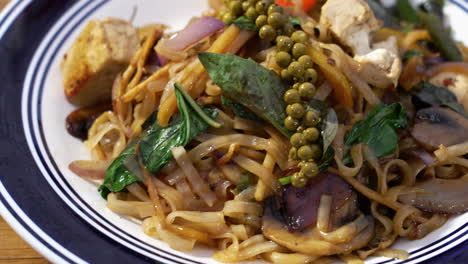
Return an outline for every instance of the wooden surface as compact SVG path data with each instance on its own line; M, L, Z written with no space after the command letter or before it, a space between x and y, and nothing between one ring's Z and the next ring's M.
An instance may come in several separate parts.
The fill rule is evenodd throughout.
M0 216L0 264L45 264L49 262L33 249L16 234Z
M9 226L4 220L4 219L0 217L0 264L45 264L50 263L38 253L33 249L16 234ZM0 0L0 10L5 7L9 0Z

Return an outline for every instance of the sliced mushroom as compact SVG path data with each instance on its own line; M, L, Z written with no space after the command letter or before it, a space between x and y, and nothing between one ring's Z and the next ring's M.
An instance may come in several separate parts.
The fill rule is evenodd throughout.
M440 145L449 146L461 143L468 141L468 120L461 115L447 108L437 107L431 107L429 108L421 109L416 113L415 124L411 130L411 134L418 143L430 150L437 149Z
M80 108L74 111L67 116L66 121L66 128L69 134L77 138L84 140L86 140L88 136L88 130L92 125L96 118L104 112L111 109L111 105L107 104L103 104L95 106Z
M366 217L365 220L369 222L364 229L355 236L351 238L348 242L340 243L332 243L324 239L317 228L313 227L309 227L302 232L298 232L292 233L288 231L287 227L282 221L278 213L280 211L277 206L281 204L276 203L274 198L270 199L266 202L264 217L263 215L262 230L263 234L269 239L293 251L315 256L319 256L350 253L352 251L366 246L372 238L374 234L374 223L371 217Z
M322 173L310 181L309 184L302 188L296 188L292 186L289 186L285 189L283 194L285 214L285 220L288 226L291 231L299 231L310 225L316 225L318 209L320 202L321 196L325 194L331 195L333 198L332 210L336 213L339 208L343 207L346 201L350 201L355 205L357 200L356 195L351 186L337 175L332 173ZM353 217L353 215L344 215L345 218ZM332 222L341 222L341 219L336 219ZM356 214L355 211L350 213Z
M424 211L434 213L458 214L463 213L468 211L468 178L461 178L459 179L450 180L440 179L433 179L416 184L415 187L421 190L416 192L399 196L399 199L402 203L412 205Z

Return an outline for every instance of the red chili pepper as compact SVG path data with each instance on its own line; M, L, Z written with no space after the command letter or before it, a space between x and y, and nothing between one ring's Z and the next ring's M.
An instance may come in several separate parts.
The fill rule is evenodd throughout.
M318 1L319 0L302 0L303 8L304 11L307 12L309 11L315 6ZM275 2L279 5L283 7L287 7L292 6L295 4L290 0L276 0Z

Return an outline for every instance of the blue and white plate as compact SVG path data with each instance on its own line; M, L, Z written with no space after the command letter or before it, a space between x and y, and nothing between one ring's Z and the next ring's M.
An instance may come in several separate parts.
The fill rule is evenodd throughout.
M134 24L138 26L153 22L160 22L172 25L174 30L182 28L192 16L199 15L207 8L206 0L74 0L25 0L11 2L0 16L0 213L11 226L30 244L43 255L54 263L206 263L217 263L210 258L212 251L205 249L197 249L191 253L183 253L170 249L166 244L145 235L138 224L109 211L96 191L96 186L72 174L67 168L70 162L77 159L85 159L90 156L83 144L66 133L64 122L66 116L74 108L65 100L62 84L62 77L59 67L62 56L88 21L97 18L116 17L127 19L134 17ZM468 263L468 213L453 218L438 230L419 241L399 241L394 248L409 250L411 257L404 263ZM456 38L467 43L466 24L468 20L468 2L464 0L451 0L447 5L446 12L454 26ZM375 258L367 263L403 263L398 260Z

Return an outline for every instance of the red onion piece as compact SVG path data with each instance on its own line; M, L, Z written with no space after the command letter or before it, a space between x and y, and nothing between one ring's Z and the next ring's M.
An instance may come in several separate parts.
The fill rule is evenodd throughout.
M425 165L429 167L435 164L436 163L436 159L428 152L422 149L413 149L409 152L412 154L416 157L418 157Z
M112 161L106 161L86 160L76 160L78 161L74 161L69 165L69 169L77 175L83 178L91 179L93 180L104 179L106 171L111 162Z
M213 34L221 29L226 25L221 21L213 17L207 16L194 22L181 31L177 33L174 37L165 42L164 45L169 49L177 51L182 51L186 49L197 42Z
M166 65L169 61L169 59L159 54L157 54L159 64L161 67Z

